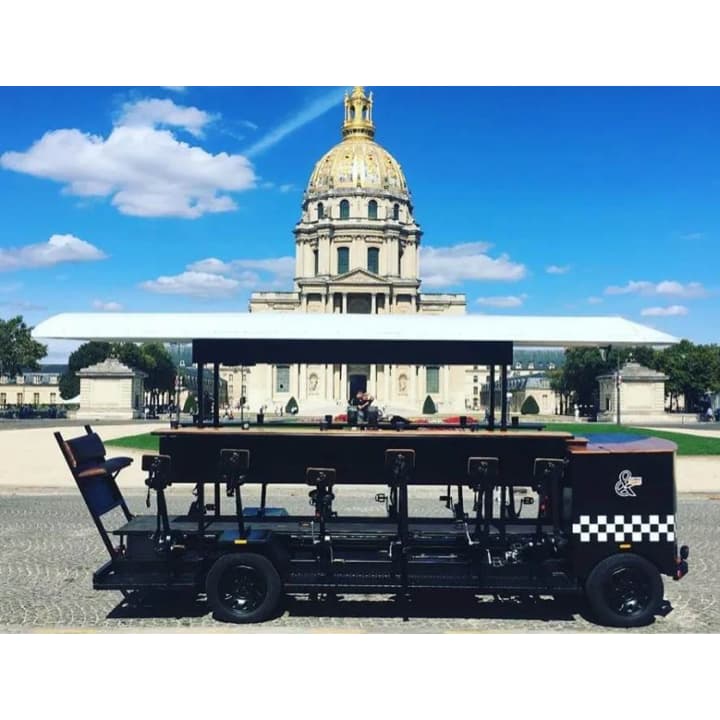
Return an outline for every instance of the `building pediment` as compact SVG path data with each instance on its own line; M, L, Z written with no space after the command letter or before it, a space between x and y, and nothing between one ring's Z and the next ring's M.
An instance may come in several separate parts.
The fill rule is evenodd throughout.
M335 277L331 280L333 285L365 285L378 286L380 285L385 287L389 285L388 279L362 269L356 269L346 273Z

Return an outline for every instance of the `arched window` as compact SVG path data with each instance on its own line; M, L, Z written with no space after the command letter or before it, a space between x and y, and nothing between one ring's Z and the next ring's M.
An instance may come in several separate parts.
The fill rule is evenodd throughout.
M342 200L340 203L340 219L349 219L349 202L346 200Z
M349 248L345 247L340 247L342 248L338 248L337 253L338 274L343 274L349 272Z
M318 203L317 208L317 219L323 219L324 217L324 207L323 203Z
M367 252L367 267L368 271L378 275L379 272L379 249L375 248L369 248Z
M393 207L393 219L395 220L399 220L399 212L400 208L399 204L395 203Z
M377 215L378 207L376 200L371 200L368 205L368 218L373 220L377 219Z

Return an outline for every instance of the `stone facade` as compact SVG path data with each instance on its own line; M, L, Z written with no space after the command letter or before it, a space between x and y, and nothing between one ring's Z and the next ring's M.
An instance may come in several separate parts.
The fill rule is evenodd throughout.
M540 415L557 415L559 402L558 394L551 387L550 378L546 375L538 373L517 375L508 379L509 403L509 409L512 414L520 414L522 406L528 397L533 397L538 406Z
M313 170L302 202L301 217L294 230L296 262L294 288L288 292L256 292L251 295L250 312L282 312L364 314L465 314L466 306L465 294L420 293L419 254L422 232L415 220L411 196L400 164L374 140L373 99L357 86L346 98L342 141L322 157ZM253 413L263 406L270 413L283 410L292 396L296 399L302 415L344 411L349 399L360 388L374 395L377 405L395 413L420 414L426 396L431 395L439 412L465 411L473 402L473 369L446 366L333 364L289 365L259 365L248 368L222 368L222 377L228 381L229 404L236 409L242 396Z
M665 408L665 382L668 378L663 374L634 362L628 362L620 370L620 418L622 423L645 423L666 420ZM617 418L617 384L616 373L598 376L600 405L598 415L598 422L615 422Z
M143 416L143 400L144 396L143 383L146 373L128 367L115 358L108 358L102 362L80 370L77 374L80 379L80 406L75 418L85 420L111 419L115 420L139 418Z
M53 373L30 372L14 377L0 376L0 409L11 407L54 405L63 402L59 390L59 374Z

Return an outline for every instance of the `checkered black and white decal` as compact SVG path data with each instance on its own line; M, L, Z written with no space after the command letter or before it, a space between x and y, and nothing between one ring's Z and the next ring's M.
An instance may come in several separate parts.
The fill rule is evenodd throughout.
M605 542L610 541L621 542L632 541L636 542L645 541L656 542L675 541L675 524L674 515L667 515L662 518L658 515L643 516L637 515L628 516L620 515L609 517L605 515L599 515L595 518L589 515L580 515L579 522L573 523L572 530L573 534L579 536L580 542Z

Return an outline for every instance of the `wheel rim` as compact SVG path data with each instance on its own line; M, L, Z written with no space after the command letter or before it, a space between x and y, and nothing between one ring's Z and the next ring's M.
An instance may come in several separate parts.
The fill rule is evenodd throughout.
M267 585L261 573L253 566L240 564L229 568L224 572L218 587L218 594L221 604L232 613L239 615L246 615L260 607L267 594Z
M624 617L630 617L642 613L648 606L652 593L650 580L646 574L636 568L625 567L616 569L608 579L605 586L605 598L610 608L618 614Z

